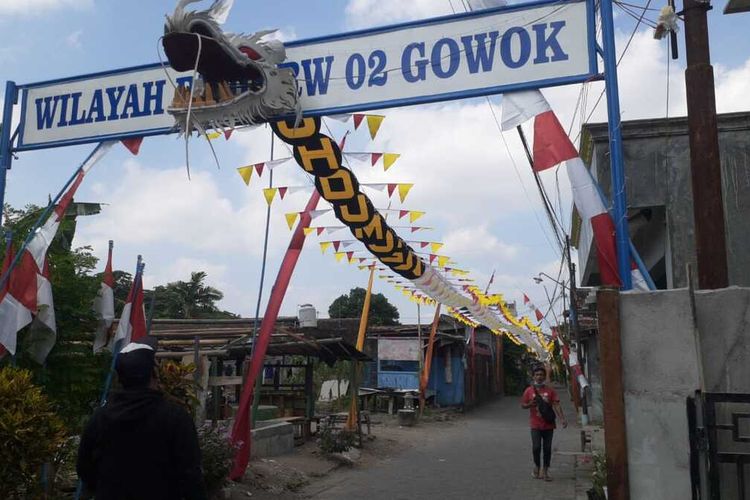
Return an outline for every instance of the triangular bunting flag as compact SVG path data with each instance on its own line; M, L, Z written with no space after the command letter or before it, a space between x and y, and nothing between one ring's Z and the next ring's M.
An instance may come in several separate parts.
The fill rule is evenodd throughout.
M399 210L399 219L403 218L405 216L410 213L408 210Z
M354 126L355 130L357 130L361 124L366 115L362 114L354 114L353 116Z
M290 188L286 187L278 187L280 197L283 201L285 194L286 196L287 190Z
M432 244L431 242L431 248L432 252L437 252L441 249L444 244L442 243L437 242L433 242Z
M234 130L235 129L225 129L224 132L225 140L229 140Z
M405 183L403 184L398 184L398 186L399 196L402 203L404 202L406 197L413 185L412 183Z
M359 265L357 266L359 270L363 270L367 268L369 266L365 265Z
M420 248L425 248L428 244L429 246L429 242L423 241L418 243L420 243Z
M285 214L285 217L290 230L292 229L296 220L299 215L299 213L294 212L296 213L289 213Z
M345 253L343 252L336 252L335 255L336 261L339 262L342 260L345 255Z
M143 141L143 137L134 137L132 138L122 139L121 142L133 155L138 155L140 147Z
M309 213L312 219L313 218L317 218L317 217L326 213L330 211L332 209L322 209L318 210L311 210Z
M339 148L342 152L344 150L346 142L347 136L349 135L349 131L346 131L346 132L339 143Z
M437 256L438 255L432 254L430 254L429 257L429 263L431 264L433 263Z
M438 256L438 265L439 267L443 267L447 264L450 259L450 257L446 256Z
M322 253L325 253L330 246L331 242L325 241L327 242L321 242L319 243Z
M387 185L387 190L389 198L390 197L392 196L397 186L397 184L394 184L392 183Z
M371 153L371 162L372 166L375 166L376 164L382 156L384 154L380 153Z
M319 227L315 228L317 232L318 237L319 236L323 233L326 228L324 227Z
M349 262L351 262L353 258L353 251L348 251L350 252L346 252L346 255Z
M418 227L411 227L411 232L414 233L420 230L422 228Z
M410 210L409 215L410 222L414 222L425 214L425 212L421 211L411 211Z
M337 114L333 115L326 115L326 118L330 118L338 121L344 123L348 121L351 117L353 115L349 114Z
M217 131L209 133L206 134L206 138L209 140L213 140L216 139L222 135L222 133L220 132L215 132Z
M371 138L374 140L385 116L381 115L366 115L367 123Z
M277 188L264 188L263 191L266 200L268 205L271 206L274 197L275 197L277 190Z
M392 153L384 153L383 157L384 157L383 161L384 165L384 171L387 171L395 162L400 156L400 154Z
M303 229L304 235L306 236L311 234L315 228L310 227L306 227L304 228Z
M359 262L361 263L366 261L368 259L364 258L358 258Z
M338 252L340 247L341 241L333 241L332 243L335 250L336 251Z
M265 163L259 163L254 165L256 170L259 177L263 175L262 174L264 167Z
M239 173L246 185L250 186L249 185L252 175L253 171L253 167L252 165L250 166L246 166L237 168L238 173Z

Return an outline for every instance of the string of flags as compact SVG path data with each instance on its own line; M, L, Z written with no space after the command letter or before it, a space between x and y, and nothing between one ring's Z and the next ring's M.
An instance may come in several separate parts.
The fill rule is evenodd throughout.
M349 120L353 120L354 130L358 130L364 120L367 124L368 130L372 139L374 140L385 117L384 115L368 114L355 113L353 114L340 114L327 116L330 118L346 124Z
M342 152L345 163L368 164L373 167L381 163L384 171L388 171L394 165L401 155L397 153L385 152ZM263 173L266 169L272 170L280 165L289 164L297 164L294 157L283 158L245 165L236 169L246 185L249 185L253 176L262 177Z
M394 193L398 192L399 198L402 203L405 201L406 197L414 184L412 183L362 183L361 186L382 191L386 190L390 199ZM308 192L315 188L311 185L306 186L281 186L263 189L264 197L270 206L277 194L282 201L287 194L302 192Z

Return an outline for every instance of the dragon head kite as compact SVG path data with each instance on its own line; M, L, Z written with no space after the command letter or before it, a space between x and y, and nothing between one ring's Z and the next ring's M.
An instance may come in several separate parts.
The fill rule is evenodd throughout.
M215 0L206 11L186 11L186 6L201 0L180 0L171 16L167 16L163 41L164 50L172 67L179 72L196 71L193 87L181 85L176 88L172 104L167 110L176 120L182 132L189 134L193 130L222 129L265 122L274 117L300 114L297 82L292 70L277 67L286 57L284 46L279 40L264 38L274 31L264 31L249 35L226 33L221 29L234 0Z

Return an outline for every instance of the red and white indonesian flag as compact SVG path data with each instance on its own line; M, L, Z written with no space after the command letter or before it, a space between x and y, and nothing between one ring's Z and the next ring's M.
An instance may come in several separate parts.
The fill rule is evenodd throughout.
M534 312L537 322L541 322L544 318L544 316L541 312L536 306L529 298L526 294L523 294L524 305L530 310Z
M571 185L575 205L582 219L590 221L593 231L602 284L619 287L621 283L617 266L614 224L591 175L580 158L576 149L551 108L541 92L536 90L503 94L502 130L508 130L514 128L534 117L533 168L534 172L540 172L565 162ZM634 263L631 267L633 285L635 289L648 290L645 280Z
M115 316L114 305L114 278L112 270L112 254L113 246L111 240L109 244L108 257L100 289L94 302L94 307L98 320L98 326L94 341L93 348L94 353L97 353L108 347L109 335Z
M139 271L135 277L119 321L117 330L108 347L113 353L118 341L123 346L136 341L146 336L146 324L144 306L144 300L142 282L142 277Z
M77 190L86 174L109 149L114 142L101 143L81 167L73 183L64 194L45 223L36 230L31 240L24 251L9 280L12 284L11 295L28 309L35 317L28 334L29 353L39 364L43 363L56 341L56 324L54 306L47 253L69 206Z
M8 352L14 356L17 344L17 332L29 324L32 320L32 315L29 306L24 304L24 299L23 290L17 290L17 280L14 280L14 275L11 275L0 290L0 357L2 357ZM9 247L4 259L2 267L2 276L6 273L14 257L12 246Z

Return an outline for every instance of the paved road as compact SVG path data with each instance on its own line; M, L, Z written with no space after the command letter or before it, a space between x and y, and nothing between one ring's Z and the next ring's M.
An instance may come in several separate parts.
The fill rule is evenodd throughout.
M575 488L574 453L579 442L579 431L573 426L565 430L558 429L555 434L551 472L554 481L546 482L531 478L532 464L527 412L520 409L518 398L507 397L487 404L469 413L454 425L440 428L440 435L432 436L423 446L415 446L389 459L365 468L357 468L337 473L316 483L304 493L314 498L325 499L479 499L509 499L572 500L576 499ZM567 416L572 417L570 404L563 401Z

